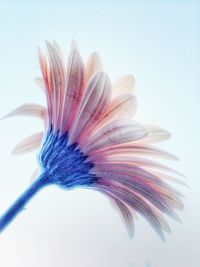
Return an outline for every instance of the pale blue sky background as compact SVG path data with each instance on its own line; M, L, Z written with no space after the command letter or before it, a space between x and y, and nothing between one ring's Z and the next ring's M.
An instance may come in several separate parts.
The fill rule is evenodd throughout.
M127 235L124 226L106 198L95 192L79 190L67 193L55 188L49 188L35 197L28 207L0 237L0 266L5 267L91 267L144 267L148 261L152 267L194 267L199 266L200 229L200 202L199 198L200 190L200 143L199 139L200 133L199 119L200 113L200 78L199 74L200 66L200 1L95 1L5 1L0 3L0 117L16 106L25 102L44 102L43 96L32 79L40 74L36 48L38 44L44 48L44 40L57 40L67 55L72 37L76 40L84 59L94 50L100 51L104 61L105 69L113 80L121 74L132 73L136 76L137 88L136 92L139 102L139 107L136 119L143 122L151 122L167 128L172 134L172 139L160 145L179 156L182 161L168 164L185 173L190 189L179 187L186 195L184 212L180 213L182 224L169 220L172 230L165 244L157 237L149 225L139 217L136 223L135 237L130 241ZM1 122L0 154L1 164L0 187L0 214L4 211L19 194L28 186L32 171L36 164L35 155L31 154L19 157L10 156L11 148L28 134L41 129L42 124L35 119L17 118Z

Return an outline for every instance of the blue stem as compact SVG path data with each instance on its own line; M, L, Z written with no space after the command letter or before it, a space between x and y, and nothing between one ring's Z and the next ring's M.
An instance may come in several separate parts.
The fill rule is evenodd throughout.
M48 184L46 177L46 173L42 174L41 175L37 180L33 182L29 188L22 194L21 195L14 203L0 218L0 232L1 232L7 227L9 223L11 223L14 218L24 209L24 207L35 194L42 188L46 185Z

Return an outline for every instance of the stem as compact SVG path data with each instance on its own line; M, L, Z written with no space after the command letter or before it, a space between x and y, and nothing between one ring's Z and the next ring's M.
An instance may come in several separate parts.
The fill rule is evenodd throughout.
M39 176L36 181L34 181L28 189L23 193L21 195L0 218L0 232L2 232L8 224L12 222L12 221L24 208L24 207L35 194L47 184L46 174L44 173Z

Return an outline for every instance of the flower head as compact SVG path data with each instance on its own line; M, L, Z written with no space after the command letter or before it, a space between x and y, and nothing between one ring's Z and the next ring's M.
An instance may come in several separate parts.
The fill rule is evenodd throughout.
M36 104L26 104L19 107L6 116L25 115L40 117L44 122L44 131L33 135L20 143L13 152L18 154L40 148L39 157L40 169L43 174L43 183L50 184L56 184L64 188L71 188L78 186L94 189L108 196L119 210L126 223L130 236L133 232L133 217L135 212L144 216L163 239L163 230L169 231L169 227L164 217L164 213L178 220L175 209L182 209L183 205L178 192L166 181L170 179L177 180L166 173L168 172L178 174L177 172L149 158L154 157L172 159L176 159L175 156L155 147L154 143L167 139L171 136L165 129L152 125L143 125L133 120L137 103L136 98L133 94L134 84L134 77L130 75L122 76L112 85L108 75L102 71L102 64L99 56L96 52L91 55L86 65L84 65L76 45L73 41L70 54L66 65L59 47L55 42L51 43L47 42L48 57L39 50L39 55L42 77L36 80L45 93L47 101L47 108Z

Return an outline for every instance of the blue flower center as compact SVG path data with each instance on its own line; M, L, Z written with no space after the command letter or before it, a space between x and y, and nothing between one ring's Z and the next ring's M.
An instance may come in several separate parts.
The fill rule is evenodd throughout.
M86 161L87 156L82 153L76 144L68 145L68 134L66 133L61 136L60 137L59 132L55 133L51 126L46 135L39 157L42 168L44 172L46 172L50 183L54 183L63 187L68 188L76 186L88 186L95 182L98 178L89 172L94 166L92 162Z

